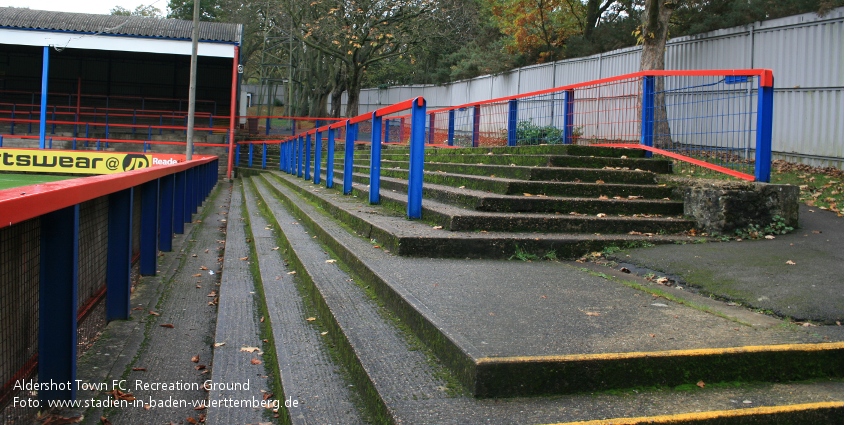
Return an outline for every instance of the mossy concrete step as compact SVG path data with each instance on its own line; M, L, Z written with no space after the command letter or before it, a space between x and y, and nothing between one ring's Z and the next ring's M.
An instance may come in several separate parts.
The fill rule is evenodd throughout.
M424 157L426 162L435 162L473 164L508 165L542 167L596 168L601 169L606 168L650 171L662 174L671 173L671 162L666 160L631 158L590 157L576 156L530 155L492 155L476 154L454 155L428 154ZM409 156L405 154L398 154L382 153L382 160L408 162ZM355 160L369 160L369 154L363 153L356 155Z
M638 184L657 184L657 178L655 173L644 171L613 169L572 168L552 167L542 167L472 164L425 162L424 171L439 171L456 174L497 177L521 180L536 181L605 183ZM408 163L400 161L390 161L382 160L382 169L393 168L408 169ZM353 161L354 165L368 166L370 161ZM343 168L343 162L341 158L335 161L335 168Z
M767 382L820 379L829 387L812 397L814 402L831 402L830 409L841 409L842 339L830 341L804 328L779 327L779 321L760 316L759 325L748 324L743 317L718 316L707 305L695 308L651 295L648 288L589 273L575 266L554 262L514 262L400 258L373 244L372 234L357 236L347 232L336 220L350 225L349 218L330 210L321 211L299 195L347 204L343 209L351 216L370 216L373 223L391 219L349 198L330 200L336 195L286 175L264 173L257 182L270 188L308 231L323 243L384 302L386 306L425 343L475 397L509 397L548 394L566 394L629 388L681 386L696 390L698 386L730 382ZM379 377L400 376L405 370L384 365L390 372ZM498 402L531 403L542 400L562 400L545 398L529 400L517 398ZM473 400L466 408L485 405ZM373 378L377 391L380 379ZM398 403L397 410L410 404ZM463 421L478 422L471 416Z
M404 210L403 193L383 192L382 207L361 209L357 206L369 196L364 185L353 185L354 196L324 197L320 194L326 190L309 183L304 183L293 187L300 194L343 220L351 227L378 240L381 245L398 255L416 257L457 258L509 258L520 252L538 256L554 255L560 258L574 258L610 247L633 247L654 244L691 242L696 239L690 237L661 235L635 229L657 229L677 223L680 229L690 223L684 220L661 218L627 218L526 214L520 214L519 218L499 213L472 212L430 200L423 203L423 217L425 222L405 220L397 210ZM586 229L605 229L612 226L629 229L622 234L569 233L555 232L553 228ZM302 181L283 173L271 172L264 177L275 176L279 180L270 179L274 185ZM529 224L515 223L543 233L531 233L499 230L515 225L513 221L520 218ZM381 221L373 221L375 211L381 211L378 217ZM335 181L335 188L341 188L341 182Z
M482 154L505 155L563 155L586 156L618 157L625 156L632 158L645 158L645 151L637 149L598 147L579 145L558 145L529 145L510 147L506 146L494 147L443 148L437 147L426 147L426 154L432 152L439 155L465 155ZM409 148L405 146L387 145L383 152L400 152L405 153L409 152Z
M645 215L657 217L668 216L679 216L683 214L683 202L666 200L638 199L587 198L536 196L531 194L509 195L499 195L471 189L427 183L423 187L423 198L429 200L437 200L444 203L458 206L481 212L520 213L596 214L611 214L623 216ZM380 182L382 189L407 193L407 179L381 176ZM363 174L367 171L363 168L360 173L353 173L353 181L369 185L370 181L369 174ZM340 179L344 175L342 170L335 170L335 175Z
M672 197L672 188L665 185L647 184L634 184L582 182L581 183L533 181L495 177L458 174L435 171L424 171L424 182L457 187L461 187L505 195L523 195L527 193L533 195L600 198L604 196L610 198L618 197L630 199L662 199ZM407 169L395 167L381 169L382 176L407 179ZM366 167L355 167L356 172L365 172Z

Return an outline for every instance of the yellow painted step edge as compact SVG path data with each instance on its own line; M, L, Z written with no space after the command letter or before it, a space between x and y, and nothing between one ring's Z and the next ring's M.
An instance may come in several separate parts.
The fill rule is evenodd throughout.
M741 409L701 412L687 413L672 415L665 415L646 417L620 418L551 424L548 425L628 425L651 424L666 424L727 418L740 418L758 415L767 415L835 408L843 408L843 402L823 402L778 406L770 406Z
M544 356L483 357L476 360L476 365L481 365L493 363L508 363L561 362L632 359L654 357L686 357L769 352L801 351L806 352L836 350L843 350L845 346L844 342L833 342L829 343L805 344L793 344L771 345L715 348L680 350L671 350L647 352L632 352L560 355Z

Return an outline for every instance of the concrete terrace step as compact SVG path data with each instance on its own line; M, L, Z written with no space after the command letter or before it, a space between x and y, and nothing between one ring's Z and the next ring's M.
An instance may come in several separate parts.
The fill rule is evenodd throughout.
M660 218L622 218L560 215L520 214L516 217L499 213L472 212L430 200L423 203L423 221L408 221L403 215L383 206L370 206L364 203L367 198L366 188L353 184L356 197L343 196L332 190L327 191L282 173L268 173L264 177L285 185L339 217L360 233L371 235L394 253L404 256L426 256L442 258L508 258L518 251L544 256L552 252L562 258L575 258L593 251L599 251L609 246L626 247L652 244L692 242L693 238L685 236L665 236L642 232L635 234L554 233L553 230L569 228L578 230L614 227L653 229L658 224L676 220ZM545 226L542 232L508 232L500 230L510 225L525 226L520 220L544 219L534 227ZM382 204L401 209L405 202L404 195L385 191L382 194ZM337 180L334 187L340 187L341 183Z
M296 258L298 275L318 289L311 294L321 297L336 326L329 329L327 337L347 346L354 357L345 360L361 367L355 384L367 404L383 414L382 421L398 423L554 423L638 417L641 424L655 418L674 423L710 423L717 418L737 423L766 423L771 420L842 421L842 343L827 341L802 329L787 329L772 323L754 326L652 296L647 292L556 262L539 263L399 258L373 246L370 240L350 234L325 211L321 211L289 189L263 176L251 178L263 200L267 203ZM373 291L393 314L424 342L470 394L465 395L444 391L443 375L430 373L437 367L390 329L360 287L349 282L330 259L339 261ZM813 382L716 385L732 381L785 381L817 377ZM565 394L550 397L524 398L536 394ZM754 411L739 409L749 404L762 407ZM331 254L326 254L314 238L327 245ZM618 389L613 392L579 395L579 393ZM508 397L491 401L472 397ZM696 387L698 381L705 382L706 389ZM679 385L687 391L670 390Z
M281 400L298 400L298 404L287 409L290 423L297 424L319 423L352 424L364 422L354 403L348 380L344 378L339 366L333 362L317 326L307 321L310 314L304 305L303 296L308 290L298 288L290 269L280 252L278 223L268 221L261 211L266 209L249 184L245 189L238 183L235 191L243 193L249 232L247 240L251 240L255 250L249 255L251 262L257 262L260 286L266 304L262 310L267 314L266 323L271 327L276 358L284 397L275 397Z
M633 192L639 187L632 189L619 184L610 189L619 188L612 192L602 192L595 197L571 196L558 196L540 192L515 192L511 194L490 193L482 188L459 186L460 179L455 180L439 173L428 173L424 179L426 183L423 189L425 199L434 199L480 211L503 212L548 212L594 214L603 213L624 214L683 215L683 202L666 199L646 199L639 195L620 196L616 193ZM381 184L383 188L407 192L407 172L403 170L382 170ZM357 173L353 174L353 180L360 183L369 184L369 170L364 167L357 167ZM490 181L494 184L502 183L504 191L511 192L508 180ZM602 191L602 185L575 184L585 188L590 186L592 191ZM335 170L335 175L343 177L343 170ZM477 186L484 186L485 181L478 179ZM530 189L530 183L519 188ZM541 183L534 188L541 189ZM666 188L654 187L661 190Z
M607 167L628 169L633 170L637 169L665 174L671 172L671 162L664 160L656 160L640 158L617 158L586 156L549 155L526 155L504 154L495 155L481 154L443 154L439 152L427 152L425 158L426 162L435 162L469 164L477 164L517 166L585 168L603 168ZM382 154L382 160L399 161L408 162L408 154L395 153L385 150ZM368 153L357 153L356 161L359 157L363 159L368 158Z
M645 234L649 237L659 233L666 234L674 234L683 232L694 227L695 222L676 217L663 217L658 214L638 213L628 210L633 215L612 215L608 213L599 213L591 214L571 211L559 214L551 213L493 212L472 210L453 205L454 199L448 204L435 199L443 194L436 190L460 194L468 194L472 192L465 189L451 189L446 187L432 188L432 184L424 186L423 219L446 230L469 232L475 231L492 232L535 232L544 234L563 233L589 234L593 238L606 234ZM381 203L396 210L404 210L407 202L405 183L399 180L382 178ZM369 196L369 188L363 184L353 184L353 189L363 200ZM368 183L368 176L358 175L352 179ZM342 187L342 182L339 177L335 182L336 187ZM521 201L522 197L510 197L515 203ZM539 239L548 235L531 235ZM276 173L280 177L284 178L286 174ZM336 172L336 177L343 175ZM492 200L496 196L488 196ZM668 238L666 242L674 242Z
M600 180L606 183L635 184L657 184L656 176L653 172L629 170L580 168L544 167L475 164L425 162L424 170L429 171L468 175L493 177L532 181L590 183L594 183ZM395 168L408 169L408 163L400 161L386 161L382 160L383 169ZM335 168L343 168L342 159L338 159L335 164ZM370 161L358 161L355 165L368 165Z
M458 187L462 187L505 195L522 195L526 193L538 195L599 198L600 196L629 198L660 199L672 196L672 189L664 185L646 184L607 183L583 182L578 183L564 182L532 181L498 177L480 176L424 170L424 182ZM383 162L381 171L383 176L407 179L407 169L388 163ZM359 173L365 168L355 166ZM385 168L386 164L393 167Z

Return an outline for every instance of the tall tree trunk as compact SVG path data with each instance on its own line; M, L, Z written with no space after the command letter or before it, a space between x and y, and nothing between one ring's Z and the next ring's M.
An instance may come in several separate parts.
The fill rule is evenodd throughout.
M357 116L359 113L359 101L361 86L361 82L363 77L362 66L356 63L354 63L347 67L348 72L347 85L347 99L346 116L351 118Z
M670 18L677 4L675 0L646 0L641 29L643 46L640 64L641 71L652 70L665 70L665 49L668 36ZM664 90L664 77L655 77L655 90L656 94L654 102L654 146L661 148L667 148L672 146L671 131L669 125Z
M345 91L345 80L342 69L340 66L336 73L334 84L331 95L331 109L330 116L336 118L340 118L341 112L341 108L342 96Z

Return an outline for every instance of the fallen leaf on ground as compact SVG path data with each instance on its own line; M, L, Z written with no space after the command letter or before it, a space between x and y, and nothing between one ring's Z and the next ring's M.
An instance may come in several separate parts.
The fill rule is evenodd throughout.
M322 334L320 335L324 336L328 334L328 333L329 332L325 331L320 333Z
M162 324L159 326L167 328L171 328L171 329L175 327L173 324L168 323L166 324Z
M198 269L203 270L207 270L209 269L205 266L202 266Z
M795 262L791 260L787 260L786 263L788 265L796 265L796 263Z
M772 240L775 239L775 236L771 235L766 235L764 238L768 240Z
M598 180L594 183L599 184L603 184L606 183L602 180Z
M287 273L288 275L292 275L296 274L296 271L292 271Z
M101 416L100 420L102 424L103 425L109 425L113 424L104 416Z
M705 387L705 383L701 380L696 383L696 384L698 387L703 388Z
M243 261L247 261L248 259L248 257L240 257L239 260Z
M264 316L262 316L259 321L261 322L259 323L263 323L265 320Z
M596 317L597 316L601 316L601 313L597 312L594 312L588 311L584 313L588 316L592 316Z
M194 369L198 370L202 370L206 369L206 365L200 364L194 367L196 368Z
M271 249L271 250L275 251L279 250L280 246L279 248L278 246Z
M336 263L336 260L334 259L330 259L325 261L327 263Z
M218 347L222 346L226 344L225 342L218 342L214 344L214 347Z
M197 420L192 417L189 417L185 420L189 423L192 424L196 424L198 423Z
M132 371L146 371L146 368L142 367L132 367Z
M306 318L306 321L311 322L311 321L315 321L317 319L314 317L310 317Z
M151 311L150 309L149 314L155 316L160 316L160 313L156 312L152 310Z
M257 347L247 346L245 346L240 348L240 351L243 352L253 353L257 352L260 354L262 354L259 348Z
M258 358L254 358L250 360L250 363L254 365L258 365L262 364L261 360L257 359Z
M197 411L205 410L206 408L206 406L202 405L200 405L196 407L195 406L194 410Z
M198 363L200 358L199 355L196 355L191 358L191 362Z
M438 230L443 228L443 226L433 226L432 229Z
M192 275L192 277L201 277L202 275L203 274L200 273Z

